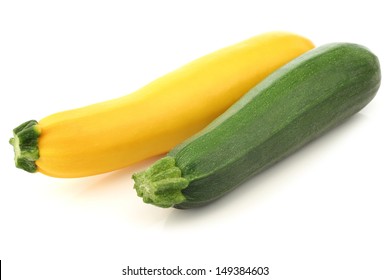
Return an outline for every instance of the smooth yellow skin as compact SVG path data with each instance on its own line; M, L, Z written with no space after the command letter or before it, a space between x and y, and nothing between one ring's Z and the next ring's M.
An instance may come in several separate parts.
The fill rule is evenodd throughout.
M142 88L126 96L81 108L57 113L42 119L39 123L41 134L39 138L39 147L40 157L36 162L39 172L56 177L80 177L98 174L122 168L153 156L165 153L185 139L199 131L228 108L250 89L276 69L315 46L310 41L300 36L282 32L273 32L257 36L202 57L154 81Z

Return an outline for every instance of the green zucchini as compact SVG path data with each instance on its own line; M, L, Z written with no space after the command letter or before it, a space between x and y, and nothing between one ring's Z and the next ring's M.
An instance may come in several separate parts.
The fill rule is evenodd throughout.
M146 170L133 175L134 185L138 195L147 203L151 203L161 207L191 208L201 206L219 198L259 172L279 161L357 112L370 102L379 89L381 77L379 62L376 56L363 46L347 43L334 43L319 47L304 54L277 70L250 91L224 113L203 130L176 147Z

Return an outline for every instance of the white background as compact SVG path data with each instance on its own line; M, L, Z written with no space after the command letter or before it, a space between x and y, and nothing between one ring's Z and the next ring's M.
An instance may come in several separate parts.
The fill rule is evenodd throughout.
M0 8L0 99L1 112L0 143L0 171L2 180L0 188L0 255L3 279L150 279L150 277L121 276L122 268L145 266L151 268L171 267L202 268L215 271L216 266L270 266L269 277L236 277L243 279L390 279L390 257L389 100L388 71L389 67L388 14L382 0L359 1L157 1L20 1L1 1ZM207 207L186 211L159 208L143 204L132 188L131 173L147 166L142 164L125 170L83 179L56 179L37 174L29 174L13 167L13 150L7 142L14 127L29 119L40 119L51 113L117 97L131 92L150 81L199 56L258 34L273 30L286 30L306 36L317 45L339 41L347 41L365 45L378 55L382 66L382 85L375 99L364 109L348 121L287 159L251 180L229 195ZM210 275L188 279L225 279Z

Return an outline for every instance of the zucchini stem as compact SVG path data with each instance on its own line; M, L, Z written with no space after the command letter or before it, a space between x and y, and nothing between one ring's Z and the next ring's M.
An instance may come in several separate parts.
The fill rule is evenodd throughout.
M181 170L176 166L174 157L167 156L155 162L155 163L143 172L135 173L132 177L135 182L134 187L139 197L142 197L144 202L164 208L172 207L174 205L184 202L186 199L181 190L185 189L188 185L189 181L181 176Z
M15 156L14 158L16 167L24 170L28 172L33 173L37 171L37 166L35 162L39 157L38 139L40 135L40 129L36 120L31 120L24 123L17 127L13 131L14 137L9 140L9 142L14 148L14 152Z

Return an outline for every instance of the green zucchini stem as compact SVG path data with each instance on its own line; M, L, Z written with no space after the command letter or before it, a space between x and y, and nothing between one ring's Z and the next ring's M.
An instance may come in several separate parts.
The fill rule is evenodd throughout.
M13 131L14 137L9 140L9 142L14 148L14 152L15 156L14 158L16 167L24 170L28 172L33 173L37 171L37 166L35 162L39 157L38 139L40 135L40 130L37 121L31 120L24 123L17 127Z
M139 197L142 197L144 202L165 208L171 207L176 204L183 203L186 199L181 190L185 189L188 185L189 181L181 176L181 171L175 164L175 159L169 155L156 162L143 172L135 173L132 177L135 182L134 187Z

